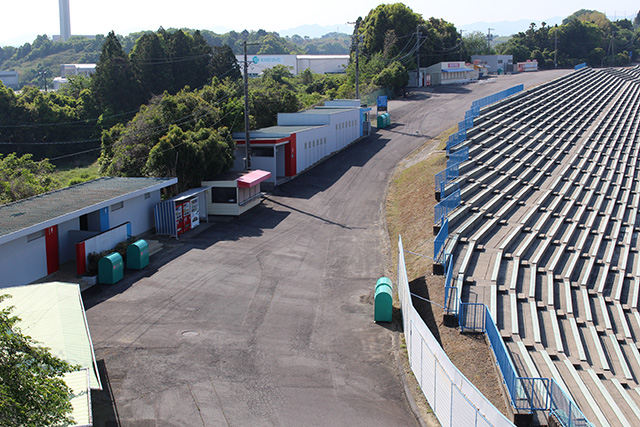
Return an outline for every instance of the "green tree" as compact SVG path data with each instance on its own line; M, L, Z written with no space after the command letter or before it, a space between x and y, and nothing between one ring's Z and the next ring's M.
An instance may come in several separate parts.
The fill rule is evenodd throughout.
M203 180L210 179L229 169L233 163L233 151L235 146L230 134L223 128L222 133L206 128L202 128L197 131L183 132L178 126L173 126L169 132L151 149L145 169L147 174L153 176L176 176L181 190L200 186Z
M425 22L421 15L413 12L410 8L401 3L396 3L392 4L382 4L371 10L364 20L357 26L359 33L364 35L364 51L370 54L385 51L385 39L388 31L393 30L398 40L404 40L416 32L417 26L425 24Z
M166 52L159 37L156 33L147 33L138 39L129 56L135 77L141 84L149 99L154 95L159 95L170 87L172 83L172 70L167 58Z
M405 67L399 61L394 61L381 71L374 81L375 84L382 87L387 87L393 89L397 94L403 93L409 82L409 74Z
M54 167L48 160L34 161L31 154L26 154L19 157L14 152L6 156L0 155L0 204L12 202L49 191L52 187L53 183L51 177Z
M167 32L165 36L165 40L167 55L171 64L172 74L172 85L169 89L171 93L176 93L185 87L192 85L195 80L196 71L193 62L192 64L193 48L194 42L192 37L181 30L175 30L177 31Z
M479 31L474 31L463 35L463 44L462 46L466 60L470 60L472 55L486 55L494 53L489 47L487 40L487 36L483 33Z
M92 78L92 91L98 105L108 114L113 114L130 111L137 110L143 101L142 90L140 84L136 79L128 57L123 50L113 30L108 35L102 47L101 55L96 67L96 71Z
M20 319L12 314L11 308L0 309L0 424L7 426L24 426L33 427L62 425L72 423L70 415L72 408L69 398L70 390L62 378L63 373L73 372L76 368L52 355L49 350L41 346L32 339L21 332L19 326ZM6 296L0 296L0 301L5 300Z
M231 48L227 45L213 47L213 55L211 63L211 75L220 79L229 78L233 80L238 80L242 78L242 76L239 65Z
M265 70L261 78L250 80L249 102L250 104L250 111L253 113L256 127L261 128L275 125L277 120L277 114L281 112L295 112L299 110L301 105L294 87L292 83L293 76L286 66L278 65L278 66Z

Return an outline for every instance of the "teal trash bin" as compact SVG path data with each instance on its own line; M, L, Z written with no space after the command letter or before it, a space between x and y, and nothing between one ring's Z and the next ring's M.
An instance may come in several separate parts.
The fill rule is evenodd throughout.
M386 126L390 126L391 122L390 114L389 113L385 113L386 117L385 119L386 121Z
M115 252L100 259L98 265L98 282L104 284L115 284L123 278L124 263L122 257L119 253Z
M149 247L146 241L141 239L131 244L127 247L126 256L126 268L131 269L139 270L145 267L149 264Z
M376 282L374 301L374 322L391 322L392 320L393 306L392 281L386 277L382 277Z
M380 128L380 129L385 127L385 121L384 114L377 116L377 127Z

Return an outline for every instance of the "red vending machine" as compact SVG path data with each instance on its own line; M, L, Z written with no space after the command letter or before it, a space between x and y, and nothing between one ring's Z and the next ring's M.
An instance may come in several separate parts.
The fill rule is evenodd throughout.
M191 229L191 205L189 200L188 200L184 203L182 203L182 233L183 233Z

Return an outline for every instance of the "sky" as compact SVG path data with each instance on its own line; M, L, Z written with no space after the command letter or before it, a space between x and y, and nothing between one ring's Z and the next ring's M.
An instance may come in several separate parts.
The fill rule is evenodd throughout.
M152 1L126 0L92 1L70 0L71 34L78 35L106 34L111 30L123 35L142 30L156 30L161 26L165 28L180 28L207 29L218 32L252 30L282 31L304 25L340 26L341 31L352 32L346 24L355 20L360 16L365 17L371 9L382 3L395 3L376 0L361 0L356 2L340 0L325 0L321 2L293 2L281 0L245 0L239 4L232 1L192 0L156 0ZM556 17L565 17L580 9L594 9L605 13L611 18L634 18L640 8L640 3L630 0L599 1L583 0L540 0L524 2L509 0L493 0L489 3L475 0L440 1L408 0L403 3L426 18L433 17L445 19L459 27L479 22L492 22L525 20L540 21ZM0 30L0 46L18 46L34 40L36 35L45 34L52 36L59 33L59 19L58 0L21 0L3 2Z

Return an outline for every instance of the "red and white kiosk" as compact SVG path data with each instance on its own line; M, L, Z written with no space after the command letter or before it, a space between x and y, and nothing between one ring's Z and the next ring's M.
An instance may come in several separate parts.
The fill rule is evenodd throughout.
M261 183L267 180L271 177L271 173L263 170L252 170L254 171L234 172L222 175L217 180L209 181L203 181L202 185L210 189L206 193L206 202L208 212L212 215L221 215L238 216L258 205L263 195L261 188Z

